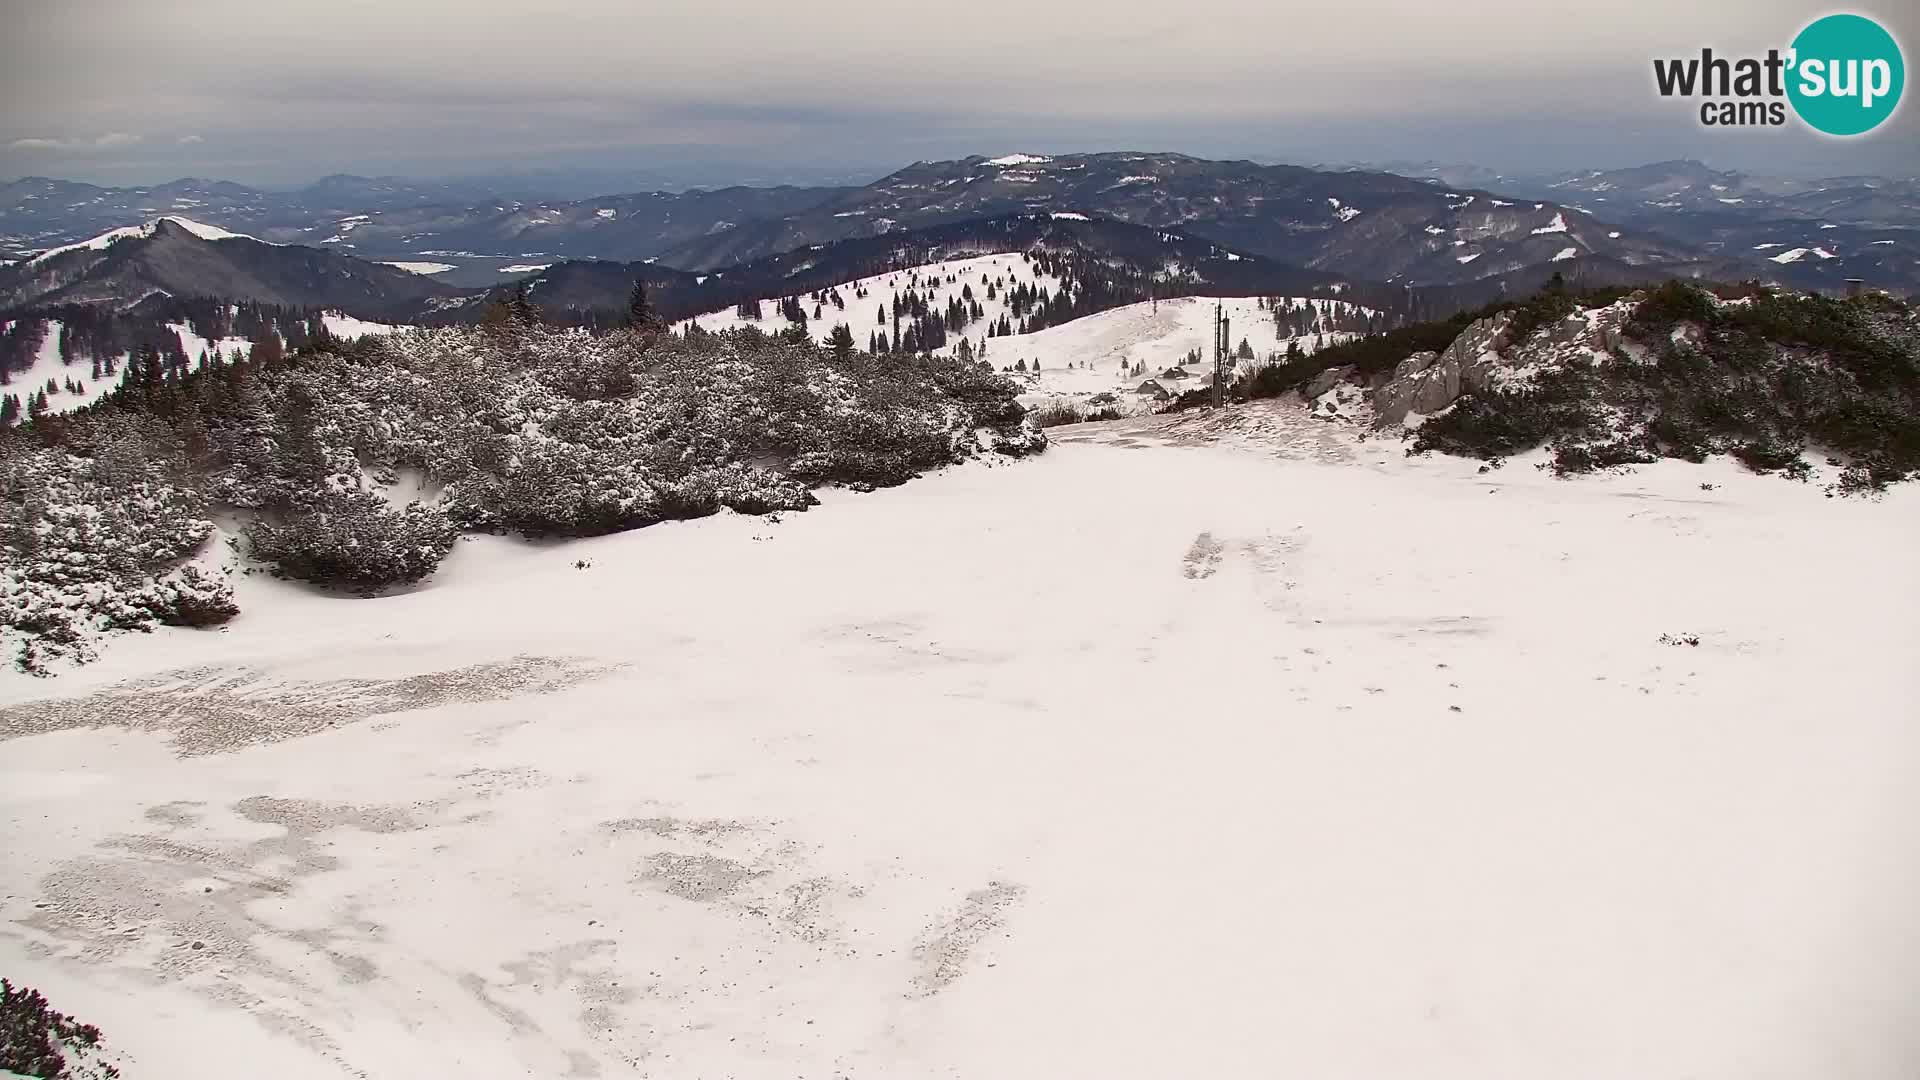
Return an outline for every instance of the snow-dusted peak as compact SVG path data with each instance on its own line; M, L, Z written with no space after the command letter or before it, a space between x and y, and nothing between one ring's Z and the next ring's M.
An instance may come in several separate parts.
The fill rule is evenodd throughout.
M988 160L987 164L1004 167L1034 164L1044 164L1049 163L1053 160L1048 157L1018 153Z
M233 239L258 240L253 237L240 234L175 215L165 215L136 226L129 226L110 230L86 241L54 248L44 252L29 261L30 266L58 255L77 250L103 250L122 239L147 238L155 234L161 222L169 222L204 240L212 241Z

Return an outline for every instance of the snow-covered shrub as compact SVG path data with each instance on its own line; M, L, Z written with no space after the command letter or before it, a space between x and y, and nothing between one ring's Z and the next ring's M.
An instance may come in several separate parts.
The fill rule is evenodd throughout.
M253 556L274 564L278 572L293 578L365 593L419 580L431 573L457 540L457 528L440 508L416 503L396 508L378 496L358 490L329 490L299 505L255 519L242 530Z
M1044 438L1024 429L1014 386L980 363L949 358L841 356L813 345L748 330L678 339L528 327L505 332L446 329L394 336L357 358L321 358L297 373L298 391L269 389L268 403L313 401L312 408L279 406L272 422L252 425L269 443L223 475L215 490L245 505L267 506L311 486L318 472L340 477L348 469L416 469L445 486L444 508L466 527L511 529L533 534L590 535L731 509L749 514L804 508L816 502L807 487L830 482L867 487L895 484L983 449L977 430L1000 433L1010 453L1044 448Z
M1010 457L1022 457L1041 452L1049 445L1046 437L1037 424L1027 421L1018 426L983 429L982 435L985 448L994 453Z
M91 638L108 629L145 629L158 622L208 626L236 612L226 584L181 565L212 533L205 496L187 475L166 427L128 416L83 431L87 438L63 448L9 446L0 459L0 630L24 667L36 668L51 657L89 658Z
M1054 402L1030 411L1028 415L1033 425L1042 429L1052 427L1083 423L1108 421L1121 419L1122 415L1118 409L1108 406L1084 409L1075 404L1064 402Z
M1016 388L983 363L944 357L835 354L805 340L748 330L690 336L613 334L527 326L423 330L348 346L325 342L282 356L168 376L157 362L95 409L31 431L0 430L0 531L7 546L0 574L0 629L21 641L23 664L86 654L89 637L103 630L210 624L233 616L233 598L221 580L180 564L211 534L210 504L241 510L248 550L283 575L368 594L431 574L462 528L584 536L731 510L759 515L814 506L813 485L884 486L978 453L1031 454L1047 444L1016 401ZM437 489L433 503L396 507L378 489L405 473Z
M158 622L170 626L201 627L222 624L240 613L228 585L200 567L188 563L173 574L149 585L139 593L136 602L145 607Z
M0 978L0 1068L9 1074L51 1080L112 1080L120 1075L116 1066L95 1059L103 1044L100 1029L53 1009L39 991Z
M1557 435L1568 441L1599 435L1604 429L1593 405L1592 379L1582 371L1553 371L1541 373L1530 386L1492 387L1483 392L1465 394L1449 409L1428 419L1415 434L1413 452L1438 451L1485 458L1510 456L1532 448Z
M1552 441L1558 470L1575 473L1666 456L1698 461L1713 453L1729 453L1753 470L1806 479L1813 469L1801 456L1810 446L1838 454L1850 464L1833 490L1842 493L1876 489L1920 472L1920 318L1906 302L1873 296L1845 300L1766 289L1751 290L1733 304L1691 285L1672 281L1640 299L1622 331L1637 351L1614 347L1599 363L1540 371L1528 384L1466 392L1445 412L1430 417L1414 435L1414 452L1435 451L1483 456L1511 455Z

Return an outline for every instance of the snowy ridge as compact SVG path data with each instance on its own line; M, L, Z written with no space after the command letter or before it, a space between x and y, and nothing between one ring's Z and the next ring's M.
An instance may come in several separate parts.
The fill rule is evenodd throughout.
M62 254L80 250L104 250L112 244L125 239L146 238L153 236L157 230L160 222L169 222L182 228L201 239L210 241L231 240L247 240L259 243L270 243L251 236L232 232L176 215L164 215L140 225L113 229L85 241L48 250L29 260L27 265L33 265Z

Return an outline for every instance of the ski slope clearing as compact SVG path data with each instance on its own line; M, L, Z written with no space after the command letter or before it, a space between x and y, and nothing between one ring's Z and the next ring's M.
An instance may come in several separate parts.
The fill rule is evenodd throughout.
M1216 304L1230 321L1230 338L1236 345L1244 339L1262 362L1294 344L1305 354L1353 335L1337 332L1302 335L1281 334L1272 313L1257 298L1182 297L1163 301L1128 305L995 343L989 359L997 365L1020 364L1027 370L1014 375L1027 389L1021 401L1031 407L1055 403L1088 404L1093 397L1112 394L1117 412L1130 413L1150 409L1159 399L1139 391L1150 380L1171 395L1210 382ZM1343 301L1293 298L1295 305L1312 305L1317 313L1350 312L1359 309ZM1202 358L1198 365L1185 362L1196 349ZM1174 368L1183 373L1176 379L1164 374Z
M224 632L158 631L56 680L0 679L0 968L99 1026L142 1080L462 1076L1010 1078L1325 1077L1910 1079L1920 1048L1913 913L1920 903L1920 808L1914 491L1856 501L1714 461L1560 482L1518 457L1490 474L1265 403L1225 411L1066 428L1039 459L968 466L780 520L726 515L556 546L475 537L418 591L366 602L322 596L258 576L239 579L244 614Z

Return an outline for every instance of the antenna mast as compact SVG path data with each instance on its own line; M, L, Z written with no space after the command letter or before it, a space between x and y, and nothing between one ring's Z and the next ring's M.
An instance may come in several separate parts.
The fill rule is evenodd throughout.
M1213 404L1215 408L1221 407L1225 402L1224 390L1226 375L1227 358L1229 354L1229 320L1224 314L1223 301L1217 301L1214 349L1214 363Z

